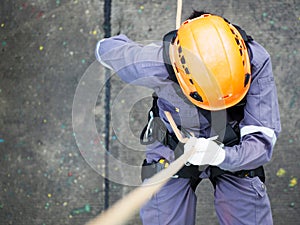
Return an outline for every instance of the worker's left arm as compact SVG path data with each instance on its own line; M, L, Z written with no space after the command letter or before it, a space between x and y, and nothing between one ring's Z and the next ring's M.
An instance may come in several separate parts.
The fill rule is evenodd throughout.
M240 144L232 147L225 147L225 158L223 162L219 164L219 167L225 170L236 171L246 169L254 169L270 161L277 138L281 130L277 93L274 79L272 71L272 66L270 57L266 50L254 41L252 44L252 50L253 58L251 63L252 65L252 79L250 88L247 95L247 102L244 111L244 119L240 122L241 139Z
M190 139L186 145L185 150L195 147L197 151L189 160L190 163L196 165L215 165L225 170L234 171L254 169L270 161L277 138L281 130L278 102L277 95L270 57L263 47L253 41L251 50L253 57L251 62L252 66L252 79L250 88L247 95L247 102L244 111L244 118L240 123L241 139L240 143L232 147L227 146L221 147L211 140L203 138Z

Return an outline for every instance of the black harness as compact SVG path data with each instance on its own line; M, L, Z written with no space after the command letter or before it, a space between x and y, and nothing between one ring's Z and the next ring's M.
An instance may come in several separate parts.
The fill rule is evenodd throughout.
M198 108L199 113L203 115L211 125L218 137L222 137L218 141L222 142L225 146L233 146L240 143L240 135L239 122L244 118L244 107L246 103L246 97L236 105L227 109L225 113L228 116L226 125L224 126L223 116L218 116L218 114L224 115L224 111L210 111ZM179 142L174 133L170 133L159 116L159 110L157 104L158 97L154 92L153 97L153 103L148 115L148 123L144 128L140 136L141 144L146 145L151 144L157 141L173 150L176 158L183 154L183 143ZM225 171L215 166L210 166L210 179L215 188L218 176L225 174L231 174L240 177L251 177L258 176L264 183L265 179L263 167L261 166L253 170L245 170L234 172ZM177 79L170 61L169 52L169 47L176 37L177 33L177 29L166 34L163 39L163 56L166 68L169 74L168 79L172 80L173 82L178 83ZM176 174L173 176L184 178L190 178L192 187L194 190L201 180L199 177L201 170L199 166L189 165L191 166L185 166ZM156 162L148 163L145 159L142 169L142 180L150 177L165 167L162 163ZM252 37L247 35L245 31L238 26L234 25L240 33L248 47L249 42L253 40ZM176 88L176 93L182 98L189 101L182 92L180 88ZM214 123L212 124L212 119L213 117ZM220 122L216 121L220 118ZM250 51L249 54L251 58Z

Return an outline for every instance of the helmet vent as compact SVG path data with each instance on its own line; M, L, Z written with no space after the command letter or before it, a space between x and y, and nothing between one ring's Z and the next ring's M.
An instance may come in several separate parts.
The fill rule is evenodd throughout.
M242 49L239 49L240 54L242 57L243 53Z
M202 97L197 93L199 92L191 92L190 95L192 98L198 101L203 102L203 101Z
M189 79L190 82L193 86L194 83L192 79Z
M190 73L187 67L184 68L186 74L190 74Z
M181 54L182 52L182 47L180 45L178 48L178 53Z
M184 55L182 53L182 48L179 44L178 49L178 50L180 61L182 65L183 69L184 69L186 74L190 74L190 73L187 67L186 66L186 61Z
M246 87L250 79L250 75L248 72L245 76L244 85L244 87Z
M184 56L182 55L180 59L180 60L183 65L186 64L186 61Z

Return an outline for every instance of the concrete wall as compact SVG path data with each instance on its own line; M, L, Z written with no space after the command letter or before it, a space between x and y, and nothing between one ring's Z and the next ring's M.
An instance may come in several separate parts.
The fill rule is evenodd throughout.
M104 200L103 157L99 156L96 147L103 148L105 137L105 97L104 86L105 80L104 69L95 62L94 49L97 42L103 37L104 1L63 0L49 1L31 0L17 1L2 0L0 7L0 39L1 43L0 60L0 202L0 224L82 224L95 216L104 209ZM182 18L186 18L193 9L204 10L221 15L242 27L268 50L272 58L275 79L277 86L283 130L278 140L272 160L266 167L268 193L271 199L275 224L299 224L299 186L292 182L299 178L300 134L299 96L300 92L299 63L300 59L299 44L300 3L296 0L276 1L263 0L251 1L216 0L204 1L185 0L183 4ZM143 148L139 151L133 151L131 146L137 146L137 140L140 129L146 122L146 113L151 103L149 91L138 89L139 95L145 95L142 101L136 102L129 108L136 94L114 75L111 80L111 103L113 114L110 139L111 154L121 161L134 166L139 166L143 157ZM132 39L144 43L161 39L166 32L175 28L176 0L156 1L138 1L120 0L112 1L111 28L112 35L123 33ZM94 89L99 89L95 110L85 110L85 103L93 103L91 98L80 99L82 111L73 123L78 128L94 126L84 120L91 115L95 116L96 136L87 137L93 147L90 152L77 144L72 124L72 109L76 91L85 85L83 78L90 76ZM213 205L213 189L208 181L203 181L196 190L198 197L197 224L218 224ZM124 178L110 183L110 205L134 188L125 182L125 178L136 177L137 170L131 170L132 174L118 170L117 165L111 165L112 173ZM140 224L138 214L128 224ZM120 90L125 90L124 94L120 96ZM84 208L87 204L92 209ZM126 138L130 135L134 138Z

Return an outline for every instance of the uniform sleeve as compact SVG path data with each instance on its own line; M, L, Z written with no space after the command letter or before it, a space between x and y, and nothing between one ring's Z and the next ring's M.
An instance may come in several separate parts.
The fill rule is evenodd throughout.
M163 60L162 55L162 48L161 43L152 43L147 45L143 45L132 41L122 34L120 35L105 39L103 39L97 43L95 53L97 60L101 63L106 67L115 71L122 80L127 83L133 83L136 85L140 85L145 86L151 88L158 88L168 76Z
M240 122L241 140L240 144L232 147L225 147L226 155L224 162L219 167L225 170L234 171L254 169L270 161L277 138L281 130L277 93L274 79L272 71L272 66L270 57L264 48L255 42L251 43L252 61L251 59L252 72L252 79L250 88L247 97L247 102L244 111L244 119Z

